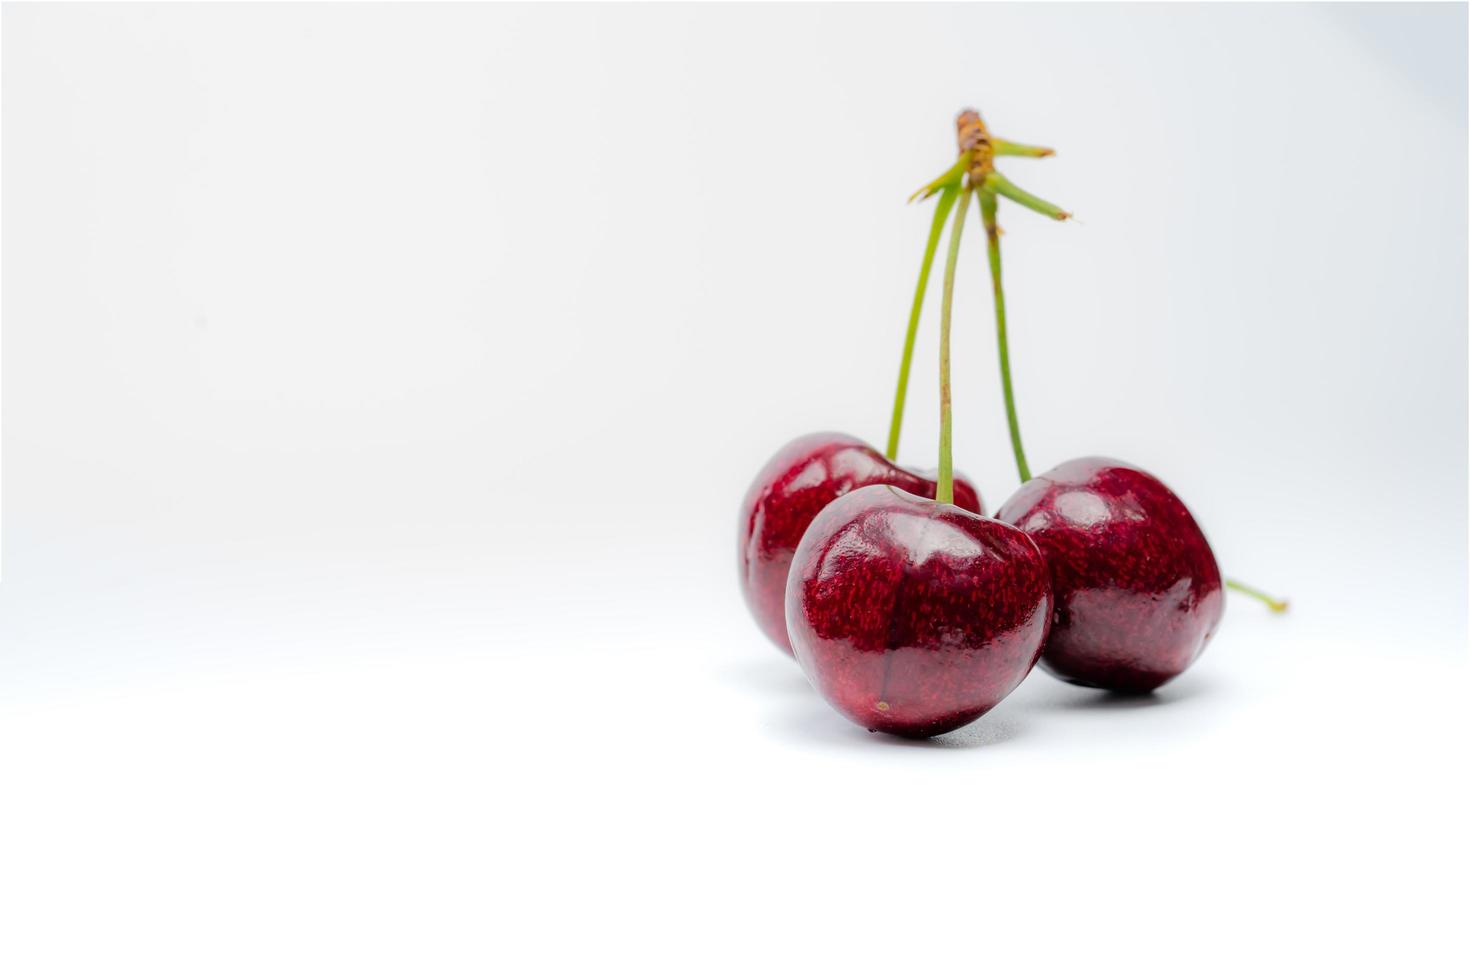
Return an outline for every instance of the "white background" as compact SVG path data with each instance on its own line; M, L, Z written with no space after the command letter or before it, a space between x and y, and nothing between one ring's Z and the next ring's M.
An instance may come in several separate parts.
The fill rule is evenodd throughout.
M648 976L1463 976L1466 902L1466 16L1464 7L927 7L6 6L3 27L4 584L0 586L0 973L7 977ZM829 427L881 441L927 212L903 199L953 159L952 114L973 102L1001 137L1057 145L1057 158L1007 163L1013 180L1077 212L1070 226L1002 206L1017 391L1033 467L1102 452L1154 469L1192 506L1228 572L1292 597L1287 618L1236 598L1203 661L1152 701L1120 703L1037 674L986 719L929 745L872 737L830 711L749 622L735 586L734 512L751 474L787 438ZM996 507L1012 489L979 238L964 255L956 300L956 461ZM903 459L935 464L934 303L921 337Z

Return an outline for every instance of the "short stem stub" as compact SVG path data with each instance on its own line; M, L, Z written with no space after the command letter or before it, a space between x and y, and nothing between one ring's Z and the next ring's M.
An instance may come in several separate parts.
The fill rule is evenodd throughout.
M941 312L939 380L940 403L939 471L935 498L939 503L953 504L952 402L951 395L951 368L950 345L954 282L963 228L972 192L967 186L960 194L949 242L943 285Z
M943 173L915 191L908 199L910 203L919 199L926 199L947 188L958 190L961 179L968 171L971 159L970 155L962 153L955 163Z
M945 222L959 193L958 183L945 186L938 201L922 261L906 333L886 450L887 457L896 461L905 408L907 390L918 325L932 267Z
M1055 154L1055 150L1051 148L1022 144L996 138L991 138L995 156L1010 156L1042 158L1051 156Z
M985 177L985 188L1054 220L1064 221L1070 218L1071 214L1061 208L1018 187L998 172L993 171Z
M1024 483L1032 479L1022 444L1012 383L1009 356L997 214L997 200L994 192L983 186L979 191L981 213L986 232L990 274L992 278L997 332L998 354L1004 399L1010 438L1020 480Z
M1231 589L1258 600L1267 606L1272 612L1280 614L1286 612L1289 607L1289 602L1284 599L1279 599L1237 580L1231 579L1226 579L1224 584Z

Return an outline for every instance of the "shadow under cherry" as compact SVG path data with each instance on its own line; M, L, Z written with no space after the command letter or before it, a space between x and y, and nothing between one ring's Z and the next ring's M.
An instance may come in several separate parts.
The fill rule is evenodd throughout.
M827 705L815 692L808 689L809 700L799 705L792 704L772 716L771 727L803 741L862 751L930 751L979 748L1009 742L1025 732L1025 723L1012 712L992 712L957 730L926 739L912 739L866 730L843 717Z
M1047 675L1038 669L1007 700L1015 702L1017 707L1027 711L1056 712L1126 713L1160 709L1199 698L1209 693L1210 684L1201 677L1187 676L1149 693L1121 693L1071 684Z

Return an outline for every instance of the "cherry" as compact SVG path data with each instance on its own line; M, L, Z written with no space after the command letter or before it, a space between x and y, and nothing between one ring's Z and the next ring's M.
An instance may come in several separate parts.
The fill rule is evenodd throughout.
M1045 558L1023 531L954 506L950 345L954 274L964 222L973 191L967 186L959 194L945 270L940 327L940 457L934 501L888 486L870 486L845 495L825 507L802 535L787 582L785 607L790 639L798 661L813 686L845 717L870 729L907 737L929 737L967 724L992 708L1022 681L1037 660L1049 627L1053 603Z
M778 451L760 471L747 492L740 511L739 540L740 580L745 599L762 630L784 651L792 653L787 633L784 598L791 561L803 534L820 511L843 494L865 487L884 483L921 496L933 497L937 489L936 478L900 467L862 440L838 433L816 433L797 438ZM976 514L983 513L979 494L964 478L955 478L955 504Z
M1129 693L1147 693L1179 675L1197 658L1217 628L1224 610L1223 582L1208 541L1181 500L1154 476L1117 460L1093 457L1069 461L1025 483L1002 507L996 517L1028 533L1044 555L1050 568L1057 610L1040 664L1052 674L1071 683Z
M786 595L787 616L798 662L821 695L844 716L869 729L916 739L940 734L970 723L996 705L1025 678L1039 656L1053 609L1046 561L1027 535L1003 523L889 486L870 486L849 493L825 508L810 526L797 551Z

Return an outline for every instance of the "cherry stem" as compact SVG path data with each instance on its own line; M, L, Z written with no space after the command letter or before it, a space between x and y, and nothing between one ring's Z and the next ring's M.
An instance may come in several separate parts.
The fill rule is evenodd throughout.
M985 177L984 188L998 194L1052 219L1064 221L1071 217L1070 213L1057 206L1018 187L998 172L993 171Z
M1042 158L1051 156L1056 153L1052 148L1027 145L991 137L991 144L995 156L1012 156Z
M1021 441L1012 383L1009 357L998 226L996 218L997 202L995 191L989 190L988 182L978 191L982 218L986 230L989 265L993 287L1000 370L1010 438L1020 480L1024 483L1032 478Z
M963 228L972 190L967 186L960 194L959 205L956 211L949 243L942 291L939 374L940 406L939 469L935 500L944 504L953 504L952 416L950 343L954 281Z
M959 192L958 183L945 186L938 201L924 253L907 329L898 379L886 451L888 458L896 460L905 407L907 390L918 325L932 267L944 224Z
M973 153L967 152L961 154L954 164L943 173L915 191L907 200L911 203L917 199L926 199L943 189L952 187L958 189L961 179L968 171L971 165Z
M1224 584L1231 589L1258 600L1264 604L1274 613L1285 613L1290 605L1286 599L1278 599L1262 591L1234 579L1226 579Z

